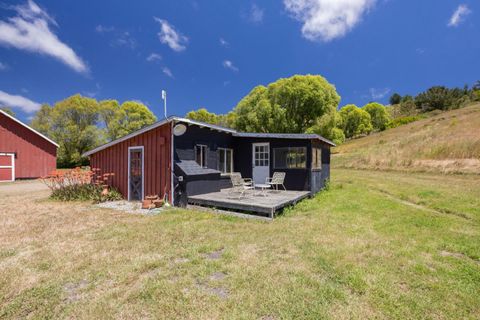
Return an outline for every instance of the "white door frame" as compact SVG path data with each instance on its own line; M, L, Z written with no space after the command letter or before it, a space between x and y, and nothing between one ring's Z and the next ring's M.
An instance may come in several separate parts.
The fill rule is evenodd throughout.
M255 181L255 173L254 175L255 167L255 147L258 146L267 146L268 154L268 166L261 166L264 167L268 167L266 177L269 177L270 175L270 166L271 160L270 147L270 143L268 142L262 142L260 143L252 143L252 180ZM263 184L265 183L265 178L264 180L259 183Z
M130 171L131 151L134 150L141 150L142 158L142 191L141 202L144 198L144 181L145 177L144 172L145 167L144 166L144 146L133 146L128 148L128 182L127 186L128 200L129 202L131 200L130 193Z
M0 153L0 156L10 156L11 158L11 165L9 166L0 166L1 169L11 169L12 173L11 176L11 180L0 180L0 182L11 182L15 181L15 153Z

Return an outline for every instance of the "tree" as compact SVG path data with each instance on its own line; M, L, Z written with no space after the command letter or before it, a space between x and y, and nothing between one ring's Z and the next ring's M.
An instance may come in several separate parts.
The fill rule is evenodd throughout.
M134 101L126 101L121 106L117 100L104 100L99 103L99 117L105 128L105 136L108 141L112 141L130 133L152 124L157 120L155 116L144 104Z
M329 113L324 115L316 120L315 124L306 131L308 133L313 133L318 134L332 141L338 145L345 141L345 135L341 128L343 125L343 120L339 113L335 109Z
M465 99L466 96L465 89L453 88L455 89L450 89L443 86L434 86L416 96L415 99L415 104L424 111L429 111L437 109L442 110L446 110L458 108L462 106L466 102Z
M369 113L371 118L372 125L374 130L377 130L382 131L386 129L388 124L391 119L388 112L387 111L386 107L378 103L373 102L364 106L363 109Z
M257 86L245 97L238 103L234 110L235 116L234 126L237 130L249 132L261 132L265 133L272 132L286 132L287 128L285 109L281 108L277 103L272 105L267 96L267 88L263 86Z
M57 156L57 162L60 167L71 167L86 164L88 160L80 156L85 152L96 147L100 144L122 136L137 130L146 125L153 123L156 119L147 107L140 103L129 101L120 106L116 100L105 100L99 104L95 99L87 98L77 94L57 103L52 107L46 104L42 106L35 116L31 123L32 127L56 141L60 145Z
M127 101L122 103L115 119L118 124L119 128L115 139L121 137L130 133L138 130L144 127L152 124L156 122L157 120L156 116L150 111L148 107L143 104L139 102L133 101Z
M15 117L15 113L11 108L4 106L5 107L0 107L0 111L1 110L5 112L10 115L10 116Z
M193 110L187 113L186 118L202 122L213 124L218 124L220 120L220 116L214 113L210 112L205 108L201 108L197 110Z
M117 123L118 114L120 111L120 106L118 100L104 100L99 102L99 117L104 126L104 132L106 140L111 141L117 139L120 135L119 131L120 127L118 121Z
M326 79L318 75L296 75L289 78L280 79L266 86L257 86L246 96L240 101L234 109L236 115L235 124L235 128L242 131L273 132L281 132L302 133L315 124L316 119L337 108L340 98L336 91L335 87L329 83Z
M340 109L340 114L343 120L342 128L346 138L351 138L360 135L369 133L373 130L370 114L366 111L357 107L356 105L350 104L345 106Z
M478 82L477 80L473 86L472 85L472 90L475 91L480 91L480 80L478 80Z
M391 105L395 105L400 104L402 100L402 96L397 93L395 93L390 97L389 101Z

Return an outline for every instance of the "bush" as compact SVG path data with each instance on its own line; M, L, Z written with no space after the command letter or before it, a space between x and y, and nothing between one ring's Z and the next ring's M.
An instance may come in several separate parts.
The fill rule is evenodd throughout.
M373 102L366 104L366 105L362 108L370 114L373 127L374 130L382 131L386 129L388 124L390 120L390 117L387 111L386 107L381 104Z
M52 192L51 199L66 201L89 201L100 202L117 200L121 200L123 197L116 189L109 187L109 179L115 174L111 173L100 174L98 169L83 169L79 167L71 170L58 170L53 172L48 176L41 178L41 181L49 187Z
M67 201L92 201L96 203L108 201L122 200L123 197L116 189L112 188L109 189L108 193L104 194L103 191L104 190L102 186L93 184L83 184L79 185L71 185L65 186L61 188L53 190L50 198L54 200Z
M423 119L425 117L419 116L408 116L406 117L402 117L394 119L388 123L387 127L390 128L395 128L399 126L408 124L409 123Z

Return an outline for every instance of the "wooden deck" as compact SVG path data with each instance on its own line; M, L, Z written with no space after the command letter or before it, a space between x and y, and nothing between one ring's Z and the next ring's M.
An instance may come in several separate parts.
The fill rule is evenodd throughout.
M229 189L224 189L219 192L207 193L188 197L188 203L193 205L206 206L224 209L237 210L266 215L272 218L277 211L287 206L295 204L310 195L310 191L277 191L271 190L266 192L266 196L261 195L259 191L252 192L248 192L245 196L238 200L238 194L229 195Z

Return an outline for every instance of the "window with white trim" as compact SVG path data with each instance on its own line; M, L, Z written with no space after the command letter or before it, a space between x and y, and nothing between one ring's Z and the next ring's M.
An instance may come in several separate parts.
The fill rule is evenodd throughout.
M207 146L205 145L196 145L195 148L195 161L202 167L207 167Z
M312 150L312 169L321 169L322 167L322 149L319 147L313 147Z
M306 168L306 147L287 147L283 148L273 148L274 156L274 168L279 169L302 169Z
M226 174L233 172L233 149L225 148L218 148L218 170L223 173Z

